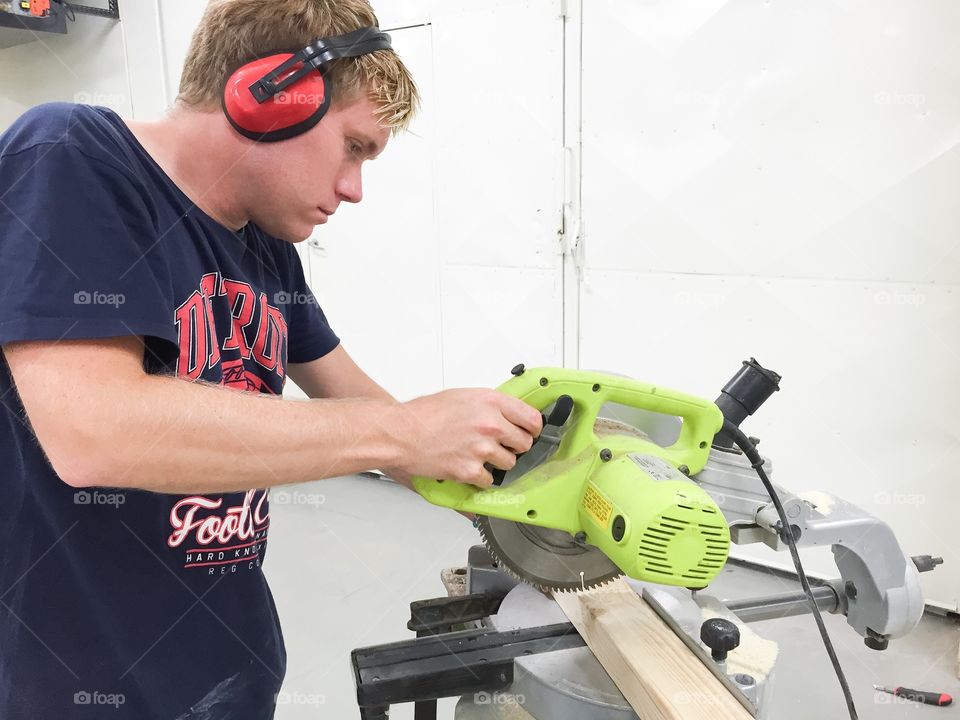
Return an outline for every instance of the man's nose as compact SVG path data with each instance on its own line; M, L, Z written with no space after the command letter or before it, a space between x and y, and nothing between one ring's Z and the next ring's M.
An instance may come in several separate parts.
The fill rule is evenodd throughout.
M362 182L360 169L356 169L341 176L337 185L337 194L342 201L354 203L359 203L362 198Z

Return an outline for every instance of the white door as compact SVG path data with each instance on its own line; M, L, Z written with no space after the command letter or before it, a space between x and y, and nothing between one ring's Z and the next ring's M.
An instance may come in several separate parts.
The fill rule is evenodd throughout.
M402 18L405 28L389 30L396 48L413 73L423 97L423 108L410 133L393 140L379 159L364 166L364 200L357 206L342 205L332 223L318 228L306 251L312 287L345 348L368 373L400 399L457 386L494 386L506 379L514 363L562 365L562 265L558 235L561 225L563 117L563 21L558 0L538 0L534 2L458 3L424 10L423 24L413 25L409 10ZM379 10L383 28L393 16L388 8Z
M782 389L744 426L774 461L777 482L794 491L822 489L846 498L890 523L906 553L942 555L945 564L922 578L927 599L956 609L960 588L960 533L953 512L960 500L957 363L960 358L960 216L954 193L960 176L960 97L955 90L960 61L956 48L957 6L949 2L920 9L908 3L723 3L680 4L626 0L583 2L583 207L585 271L581 294L580 366L602 367L712 398L749 355L783 374ZM827 551L804 555L812 572L837 575ZM789 566L789 557L749 546L736 552Z

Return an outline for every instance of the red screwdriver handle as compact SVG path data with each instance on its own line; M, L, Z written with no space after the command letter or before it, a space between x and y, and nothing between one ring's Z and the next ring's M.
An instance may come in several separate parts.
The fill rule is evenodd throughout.
M894 695L925 704L939 706L946 706L952 704L952 698L949 694L932 692L921 691L902 687L897 687L894 691Z

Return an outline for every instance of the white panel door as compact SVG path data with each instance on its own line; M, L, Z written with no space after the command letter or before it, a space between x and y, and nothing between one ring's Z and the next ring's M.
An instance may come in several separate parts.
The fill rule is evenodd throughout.
M355 207L343 206L331 223L317 228L308 250L312 286L344 346L371 375L401 399L449 387L495 385L503 381L514 364L562 364L562 287L559 248L563 111L562 18L557 0L532 2L460 3L443 8L428 24L390 31L396 48L413 73L423 96L423 108L410 134L394 139L380 159L364 166L364 200Z
M435 110L436 114L435 217L442 262L442 301L444 385L497 385L508 377L508 370L518 362L534 365L562 365L563 304L562 287L562 258L558 251L561 223L563 120L563 20L559 1L476 4L471 11L441 16L434 23Z
M410 132L390 140L384 153L376 160L364 163L364 199L357 205L342 203L335 217L327 224L319 227L305 246L312 288L343 345L363 369L401 400L439 389L441 374L439 284L439 250L434 229L431 154L433 114L428 103L432 97L431 26L424 25L391 32L394 45L415 77L425 101L425 111L416 120Z
M583 9L583 147L582 206L586 265L581 296L580 366L615 370L713 398L743 360L752 355L784 375L781 391L745 426L775 463L777 482L794 491L822 489L847 498L891 524L906 553L943 555L945 565L921 577L928 600L956 609L960 592L960 535L953 511L960 501L960 428L955 419L960 393L960 207L954 198L960 177L960 61L956 41L960 4L946 0L918 5L906 2L766 2L590 0ZM829 553L813 553L807 569L826 575L837 574ZM747 547L738 553L789 565L789 556Z

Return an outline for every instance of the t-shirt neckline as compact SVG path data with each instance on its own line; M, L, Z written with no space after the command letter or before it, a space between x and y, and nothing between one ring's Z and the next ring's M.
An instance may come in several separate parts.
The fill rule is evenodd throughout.
M203 219L207 220L222 229L235 235L238 239L245 240L250 226L249 220L244 226L236 230L225 225L208 214L191 199L170 176L138 139L135 133L131 130L122 117L112 109L107 107L96 106L94 109L102 115L124 135L130 143L146 157L151 165L175 190L188 207L188 212L195 211L201 215Z

